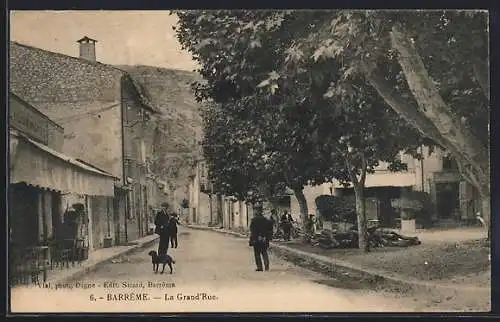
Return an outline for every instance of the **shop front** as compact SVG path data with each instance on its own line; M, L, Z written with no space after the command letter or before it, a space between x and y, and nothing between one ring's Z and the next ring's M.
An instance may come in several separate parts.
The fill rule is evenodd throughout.
M93 168L77 160L58 152L18 131L11 128L10 132L9 197L8 207L10 235L10 263L12 283L34 282L42 272L45 276L48 268L67 267L73 262L86 258L92 238L92 227L86 200L91 196L113 197L115 178L111 175Z

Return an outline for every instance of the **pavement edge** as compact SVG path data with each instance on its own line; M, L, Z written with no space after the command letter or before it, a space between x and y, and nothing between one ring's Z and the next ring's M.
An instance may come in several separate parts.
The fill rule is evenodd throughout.
M158 240L159 236L150 240L144 241L130 247L130 248L102 260L90 266L82 268L82 269L68 276L64 277L54 283L68 283L78 279L96 270L106 264L117 258L125 255L129 255L135 252L139 251L152 245Z

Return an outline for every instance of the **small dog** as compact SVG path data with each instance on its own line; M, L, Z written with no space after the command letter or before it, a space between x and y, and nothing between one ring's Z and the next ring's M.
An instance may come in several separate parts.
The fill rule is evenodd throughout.
M173 272L173 265L171 264L175 264L175 262L171 256L167 254L160 256L157 255L159 254L155 251L153 250L148 253L148 255L152 257L153 271L156 275L157 272L158 274L159 264L163 264L161 274L163 274L165 269L165 265L169 264L168 265L170 269L170 274L174 273Z

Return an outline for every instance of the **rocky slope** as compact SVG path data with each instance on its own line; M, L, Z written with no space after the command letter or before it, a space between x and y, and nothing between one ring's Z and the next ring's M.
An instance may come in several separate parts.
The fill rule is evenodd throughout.
M137 84L148 98L151 104L163 112L161 117L152 121L151 126L155 128L149 141L152 145L156 161L153 171L160 172L160 176L167 181L171 191L176 190L176 199L187 198L188 176L194 172L192 166L196 158L200 156L200 148L199 143L202 138L201 104L197 102L191 89L191 83L201 80L201 76L193 72L148 66L125 66L121 65L117 67L129 73Z

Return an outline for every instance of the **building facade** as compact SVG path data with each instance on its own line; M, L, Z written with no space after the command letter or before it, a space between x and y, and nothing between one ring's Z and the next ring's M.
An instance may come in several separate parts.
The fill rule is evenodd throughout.
M212 226L239 231L248 231L251 219L253 216L253 207L251 203L239 200L232 196L227 196L214 193L209 179L207 166L205 160L199 159L194 168L193 174L190 178L188 190L189 192L189 211L186 220L188 223L206 226Z
M92 224L91 213L84 212L78 223L73 221L67 216L70 207L65 206L69 195L80 195L87 202L94 198L112 198L114 194L114 186L117 178L111 174L97 169L93 166L61 152L64 129L59 125L15 94L9 93L10 114L9 119L9 160L8 213L10 233L11 272L15 278L20 271L19 266L33 264L25 256L35 251L41 251L40 257L47 261L58 261L58 245L64 241L71 241L70 249L82 251L80 259L85 259L88 253L94 248L93 237L101 228L99 222Z
M451 227L474 222L475 214L480 208L480 201L477 193L474 188L462 178L454 161L443 151L437 150L430 153L428 147L423 147L422 152L424 157L422 161L403 154L401 156L402 161L407 164L408 171L390 172L387 168L387 164L381 163L373 174L367 174L365 185L365 193L368 219L378 219L382 225L391 227L395 225L398 220L399 214L392 208L390 200L400 198L405 190L422 191L428 193L433 206L432 217L435 226L446 226ZM304 191L310 213L316 213L316 198L321 195L348 196L354 194L352 186L346 188L336 181L316 186L305 186ZM292 213L299 213L299 203L294 195L291 202Z
M93 247L98 248L125 243L141 237L148 233L149 214L145 160L148 152L142 136L149 129L148 122L157 112L127 73L115 67L99 63L95 59L95 40L83 38L79 40L81 57L72 57L12 42L10 44L10 77L11 89L66 129L62 142L62 151L118 178L112 196L94 198L85 200L84 195L71 195L67 197L66 205L77 202L85 204L85 210L91 214L91 221L98 227L91 238Z

